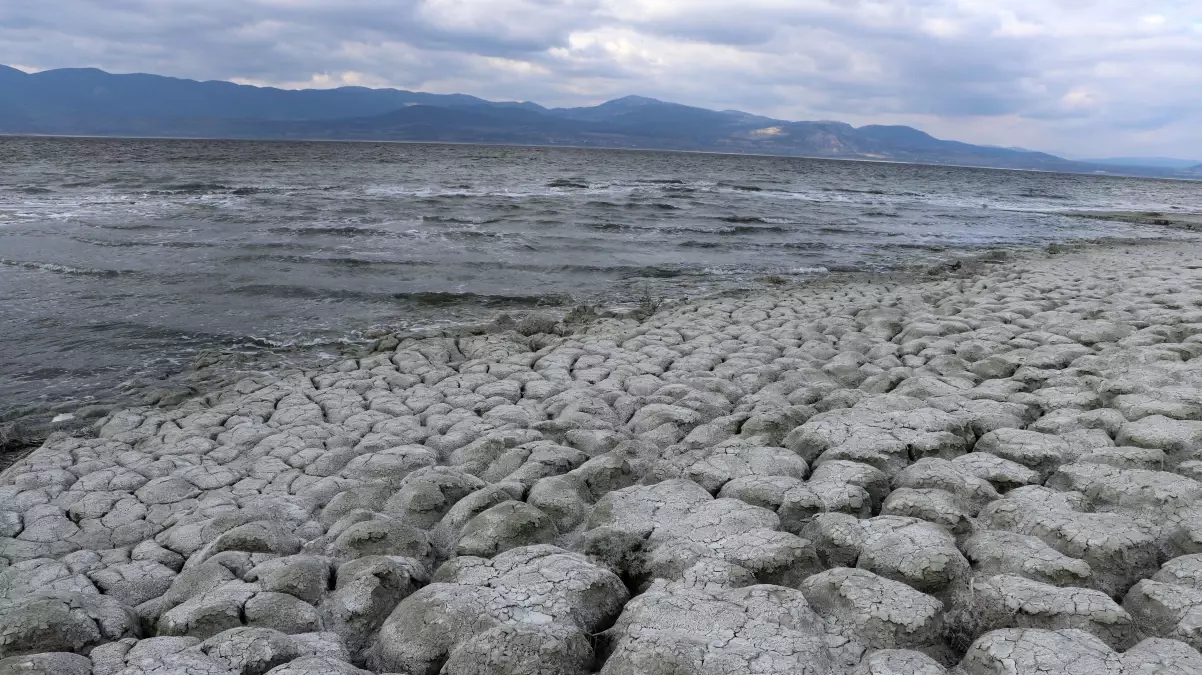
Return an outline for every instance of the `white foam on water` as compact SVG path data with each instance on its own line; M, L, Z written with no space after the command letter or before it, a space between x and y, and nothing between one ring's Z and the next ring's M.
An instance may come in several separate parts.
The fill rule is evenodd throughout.
M32 261L25 261L5 259L0 259L0 265L29 269L71 274L106 276L117 275L120 271L86 267L78 267L55 263Z

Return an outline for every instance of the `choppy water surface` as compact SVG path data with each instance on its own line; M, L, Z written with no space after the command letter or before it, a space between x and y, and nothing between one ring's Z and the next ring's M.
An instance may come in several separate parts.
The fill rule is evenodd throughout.
M429 326L473 320L498 310L618 302L644 292L675 296L757 285L766 274L802 279L840 270L879 269L996 246L1036 246L1074 238L1166 236L1162 230L1036 213L1051 210L1092 209L1202 210L1202 190L1194 183L956 168L744 156L439 145L56 139L0 138L0 408L104 396L120 381L172 373L207 347L262 349L291 345L330 345L374 327Z

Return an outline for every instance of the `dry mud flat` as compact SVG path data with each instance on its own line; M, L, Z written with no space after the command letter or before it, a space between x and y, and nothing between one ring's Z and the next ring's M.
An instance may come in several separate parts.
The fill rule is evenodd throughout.
M1138 211L1076 211L1048 212L1060 215L1098 220L1124 222L1139 225L1151 225L1183 230L1202 231L1202 213L1193 213L1173 210L1164 212Z
M1202 369L1202 246L1174 244L1035 255L970 276L909 283L820 284L676 306L644 321L604 319L567 338L516 334L383 342L378 353L318 373L244 382L173 409L129 409L101 419L92 438L58 435L0 476L0 672L112 675L546 674L1073 675L1195 674L1202 672Z

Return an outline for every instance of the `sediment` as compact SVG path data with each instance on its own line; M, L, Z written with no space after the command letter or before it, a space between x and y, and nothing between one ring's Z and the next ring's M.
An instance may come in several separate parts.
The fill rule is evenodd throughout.
M928 279L828 281L676 304L648 316L596 317L571 329L382 339L373 352L317 372L255 376L177 405L114 410L86 434L57 433L0 477L0 673L320 675L328 673L698 675L801 673L816 675L1119 675L1202 672L1202 366L1202 244L1177 243L1036 253L952 269Z
M1072 217L1155 226L1181 230L1202 231L1202 214L1175 210L1161 212L1147 211L1072 211L1048 212Z

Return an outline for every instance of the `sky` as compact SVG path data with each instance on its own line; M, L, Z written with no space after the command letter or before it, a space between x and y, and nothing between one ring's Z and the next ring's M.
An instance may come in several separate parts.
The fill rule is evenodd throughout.
M531 100L550 106L590 105L631 93L716 109L737 109L789 120L833 119L856 124L909 124L944 138L1049 151L1072 157L1167 156L1202 160L1202 0L37 0L0 2L0 61L27 71L86 66L114 72L139 72L295 88L323 88L352 85L470 94L498 100Z

